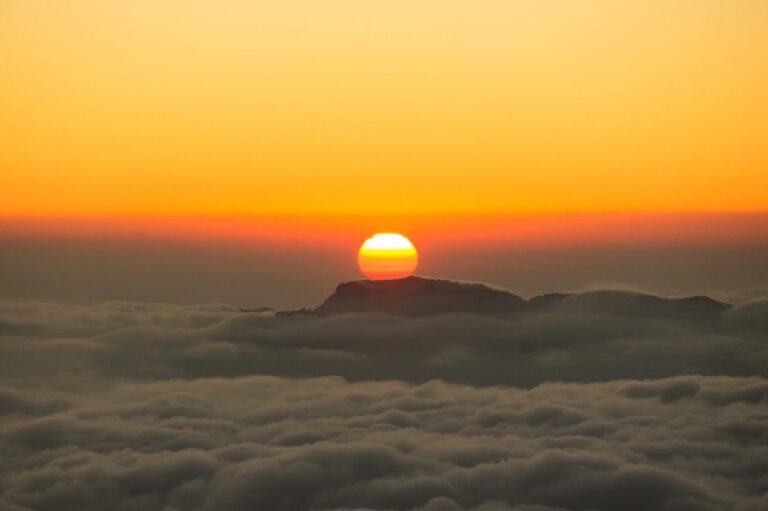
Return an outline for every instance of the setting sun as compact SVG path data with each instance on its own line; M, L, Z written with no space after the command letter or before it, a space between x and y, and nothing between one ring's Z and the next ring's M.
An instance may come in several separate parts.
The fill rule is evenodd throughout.
M416 249L409 239L402 235L395 233L379 233L366 240L360 248L358 256L358 262L361 272L371 280L404 278L414 273L418 263L418 257Z

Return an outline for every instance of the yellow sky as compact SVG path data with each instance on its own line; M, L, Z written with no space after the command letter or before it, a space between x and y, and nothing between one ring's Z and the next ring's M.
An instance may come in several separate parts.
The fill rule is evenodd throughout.
M513 1L389 0L155 1L0 1L0 215L123 214L502 213L528 211L639 210L768 210L768 3L764 0Z

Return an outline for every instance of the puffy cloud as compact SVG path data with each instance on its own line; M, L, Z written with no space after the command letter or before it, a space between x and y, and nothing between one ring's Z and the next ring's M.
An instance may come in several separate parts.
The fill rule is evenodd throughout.
M378 314L285 317L242 312L224 305L198 306L110 303L93 306L3 302L0 311L0 509L17 510L338 510L489 511L763 509L768 488L768 335L762 302L745 302L724 313L721 322L694 321L671 314L629 314L617 299L608 307L600 294L523 314L486 316L449 314L407 319Z
M71 407L41 416L13 415L6 418L2 440L2 499L20 509L177 509L181 510L260 509L425 509L541 509L653 510L753 508L768 488L768 465L766 400L733 398L751 396L764 379L691 376L645 382L549 383L530 389L507 387L478 388L435 381L417 385L403 382L349 382L337 377L305 379L253 376L247 377L124 383L78 392Z
M47 414L68 407L68 403L62 399L56 399L33 396L15 389L9 388L0 388L0 416L8 414L21 414L30 415Z
M351 380L398 379L416 382L438 379L467 384L531 386L546 381L607 381L619 378L656 378L687 374L768 376L768 315L764 301L748 302L703 321L694 321L701 308L697 301L667 301L634 293L613 291L579 294L534 311L486 316L455 313L407 319L374 313L315 316L277 316L270 314L244 313L225 305L189 306L111 302L92 307L43 303L0 303L0 368L8 380L29 383L55 374L65 385L76 385L86 380L122 378L189 378L267 374L296 377L339 375Z

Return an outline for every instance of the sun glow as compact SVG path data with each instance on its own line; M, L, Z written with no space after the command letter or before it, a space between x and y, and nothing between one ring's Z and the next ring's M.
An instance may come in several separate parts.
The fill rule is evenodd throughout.
M404 278L414 273L418 263L418 255L414 246L408 238L396 233L379 233L366 240L361 247L358 254L358 262L361 272L371 280Z

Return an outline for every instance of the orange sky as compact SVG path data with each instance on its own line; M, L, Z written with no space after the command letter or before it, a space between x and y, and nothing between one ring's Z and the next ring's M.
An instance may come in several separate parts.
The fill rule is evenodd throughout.
M0 0L0 173L0 216L59 217L285 215L312 225L312 215L490 215L624 211L767 211L768 201L768 4L764 0L594 1L362 1L356 0L227 2L134 0L130 2Z
M0 224L0 238L99 239L140 239L235 242L295 245L304 249L313 244L332 245L355 254L360 244L373 233L394 231L406 234L419 249L453 245L472 246L492 246L496 244L523 247L588 246L638 244L693 244L732 245L768 241L768 212L702 213L671 213L628 212L624 213L589 213L490 215L309 216L305 215L237 217L177 216L102 216L24 217L6 218Z

